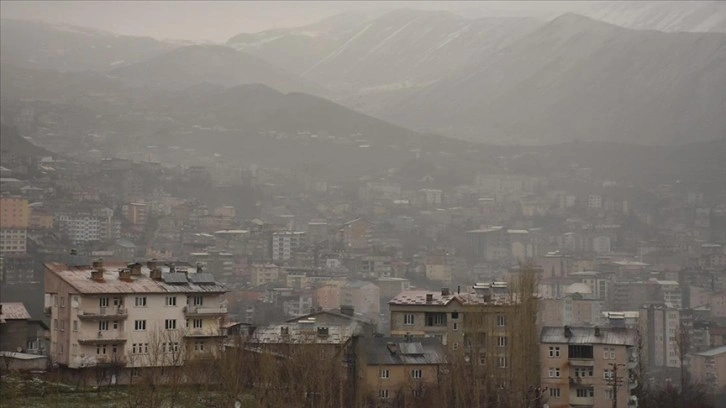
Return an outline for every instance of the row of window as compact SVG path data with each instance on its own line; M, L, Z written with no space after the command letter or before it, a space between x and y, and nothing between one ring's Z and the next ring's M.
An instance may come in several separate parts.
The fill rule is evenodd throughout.
M190 297L186 303L196 306L203 306L203 296L199 295L195 295ZM147 296L136 296L134 303L136 307L147 307ZM165 299L165 306L177 306L177 296L167 296ZM110 301L110 297L99 297L99 307L109 307ZM118 297L113 297L113 306L119 306L123 305L122 299ZM61 302L63 299L61 297Z
M573 358L592 359L593 357L592 346L569 346L569 357ZM610 360L615 359L615 347L603 347L603 359ZM549 358L556 358L561 356L561 348L558 346L549 346Z
M388 389L380 389L379 392L379 398L382 399L388 399L390 395ZM418 398L423 396L423 390L418 388L416 388L412 390L412 396Z
M422 379L422 370L420 369L412 369L410 372L410 377L414 379ZM390 370L388 369L382 369L379 371L379 375L381 379L386 379L390 378Z
M446 325L446 313L433 313L426 316L425 322L427 326L431 326ZM403 315L404 325L415 325L415 315L412 313L407 313ZM502 315L497 315L497 327L506 327L506 316ZM458 312L451 312L451 319L458 319ZM458 324L454 323L455 327Z
M186 326L196 329L201 329L203 326L203 321L200 317L195 319L187 319ZM147 320L134 320L134 331L145 331L147 327ZM166 330L175 330L177 327L177 319L165 319L164 326ZM99 330L108 330L108 321L99 321ZM106 322L105 329L101 329L101 324ZM115 320L114 323L114 328L117 328Z

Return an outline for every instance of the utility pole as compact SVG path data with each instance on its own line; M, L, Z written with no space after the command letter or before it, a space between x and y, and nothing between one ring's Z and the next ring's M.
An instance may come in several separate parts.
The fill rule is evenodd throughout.
M610 363L611 370L611 374L608 379L608 385L613 386L613 408L618 408L618 390L619 386L623 384L623 379L618 377L618 367L623 367L626 365L624 364Z

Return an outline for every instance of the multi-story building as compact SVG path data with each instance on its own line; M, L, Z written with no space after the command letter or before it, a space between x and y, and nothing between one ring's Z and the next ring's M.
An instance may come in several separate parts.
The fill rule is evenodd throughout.
M543 327L540 336L540 368L541 386L548 388L545 396L547 405L552 408L568 408L574 406L598 408L611 408L616 398L618 407L637 407L637 398L632 394L637 386L638 338L636 330L623 328L576 327Z
M359 344L361 364L360 371L363 392L373 399L378 399L384 404L392 402L393 400L406 401L425 398L427 388L437 386L447 364L445 347L435 338L419 337L369 337L361 340Z
M639 323L642 342L642 349L641 354L648 372L666 368L680 368L680 358L678 350L677 338L680 325L680 311L664 303L650 303L642 306L640 310Z
M340 305L353 306L354 310L369 321L377 322L379 318L380 308L380 288L372 283L364 281L347 282L340 287Z
M145 225L148 217L149 211L149 205L146 203L133 202L124 204L121 208L122 215L128 222L135 226L141 226Z
M51 315L50 357L56 363L69 369L82 369L88 367L112 367L116 382L125 382L147 368L182 365L186 360L208 357L216 352L225 334L222 328L227 314L226 305L222 298L226 290L224 286L216 282L211 274L182 271L171 265L158 265L151 261L147 265L105 264L99 260L91 266L72 266L56 263L45 264L46 311Z
M690 366L690 374L695 382L706 385L712 391L717 392L726 388L726 346L722 346L691 355L689 360Z
M250 267L250 282L252 286L259 286L264 284L269 283L277 282L280 278L280 267L274 264L252 264Z
M29 223L29 211L28 200L24 198L12 197L0 197L0 254L8 253L11 254L23 254L26 252L27 230Z
M280 231L272 233L272 238L271 247L272 253L271 255L273 262L282 262L291 259L293 252L301 247L305 244L305 239L306 233L299 231Z

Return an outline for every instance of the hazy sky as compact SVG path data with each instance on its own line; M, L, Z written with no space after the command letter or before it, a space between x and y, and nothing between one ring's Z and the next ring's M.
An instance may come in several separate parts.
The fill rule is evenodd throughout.
M573 7L577 2L536 2L515 1L511 2L439 1L382 1L378 2L362 1L249 1L240 2L228 1L4 1L0 2L0 13L3 18L33 19L60 22L102 29L122 34L151 36L162 39L179 39L225 41L230 37L241 32L255 32L271 28L301 26L344 11L406 8L458 10L480 9L514 10L524 8L540 11Z

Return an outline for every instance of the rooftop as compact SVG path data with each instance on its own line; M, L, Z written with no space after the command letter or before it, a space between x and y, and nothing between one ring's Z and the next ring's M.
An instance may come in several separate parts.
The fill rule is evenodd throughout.
M155 280L150 277L150 268L146 265L141 265L141 276L131 276L130 281L120 280L119 271L129 267L124 263L104 263L103 282L91 279L93 267L88 265L76 266L71 266L59 263L45 263L47 273L54 274L81 293L97 294L114 293L223 293L228 291L223 284L214 281L208 273L197 274L195 268L190 268L186 274L181 272L182 268L178 267L175 273L170 273L170 266L158 264L162 272L162 280Z
M443 295L440 291L411 290L401 292L388 302L391 305L410 305L433 306L445 306L454 300L462 305L493 304L505 304L506 302L498 298L494 298L486 299L482 296L476 293L459 293L451 292L447 295ZM431 301L427 301L427 295L431 294Z
M720 355L726 353L726 346L721 346L712 349L697 353L695 354L699 356L710 357L712 357L718 355Z
M23 303L19 302L3 302L0 303L2 311L0 315L0 322L3 322L7 320L24 320L31 319L31 317Z
M438 338L430 337L373 337L364 340L367 344L366 361L368 365L421 365L446 364L446 352L444 347Z
M250 339L250 343L273 344L344 344L354 335L354 328L350 326L323 326L312 323L307 324L303 323L288 323L286 324L271 325L257 328Z
M637 333L634 329L620 328L599 328L600 335L595 335L595 327L568 327L571 334L568 338L565 335L565 327L543 327L541 332L540 343L545 344L578 344L589 345L594 344L621 345L632 346L638 344Z

